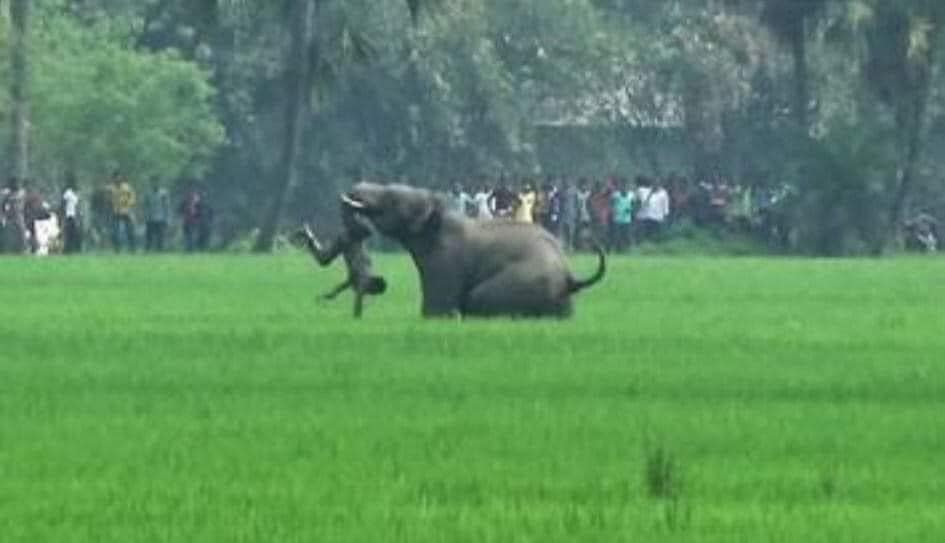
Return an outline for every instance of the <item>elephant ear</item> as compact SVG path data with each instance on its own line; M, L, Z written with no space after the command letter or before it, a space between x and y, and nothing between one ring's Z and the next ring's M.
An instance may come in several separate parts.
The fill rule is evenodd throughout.
M438 224L441 218L445 208L445 204L442 199L438 197L429 191L423 190L410 199L403 202L403 207L402 212L407 221L407 229L411 235L418 235Z

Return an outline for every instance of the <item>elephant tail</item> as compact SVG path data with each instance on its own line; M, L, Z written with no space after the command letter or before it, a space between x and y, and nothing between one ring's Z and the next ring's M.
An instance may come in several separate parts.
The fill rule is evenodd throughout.
M576 279L572 277L569 282L568 289L568 294L573 294L591 286L602 280L606 272L606 258L604 250L599 244L595 243L594 248L598 256L598 267L596 271L591 277L584 279Z

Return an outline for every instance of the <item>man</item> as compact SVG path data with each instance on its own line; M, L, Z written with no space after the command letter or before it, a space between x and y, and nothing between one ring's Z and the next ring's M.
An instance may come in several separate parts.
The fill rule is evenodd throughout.
M34 254L37 256L46 256L59 248L59 244L61 231L59 221L57 215L50 212L48 204L44 200L42 204L44 208L45 212L33 221L33 240Z
M545 196L545 208L542 225L557 238L562 238L561 226L563 199L562 193L558 188L553 182L547 186L544 192Z
M531 183L527 180L523 182L521 193L518 194L518 203L514 210L514 219L519 222L530 223L534 223L534 210L537 200L537 195Z
M116 188L110 180L104 181L93 191L90 201L91 223L89 232L91 236L91 241L97 248L102 248L107 244L106 240L110 238L114 222L112 201L114 192Z
M544 182L536 189L535 194L536 198L532 213L533 221L547 229L546 225L549 219L551 188L553 184L549 175Z
M609 180L606 185L599 181L596 181L588 199L588 205L592 214L594 235L598 241L607 241L610 236L610 232L612 216L611 202L612 188Z
M540 188L536 193L536 202L532 212L533 220L539 224L554 236L559 237L558 227L560 220L560 196L552 176L548 176Z
M186 195L179 208L179 212L181 216L185 243L185 250L188 252L194 252L197 248L201 222L201 198L200 193L196 190L192 188Z
M166 232L170 219L170 197L168 193L160 184L157 179L153 179L151 189L144 198L144 206L146 225L146 241L145 250L151 252L160 252L164 250Z
M490 206L490 202L492 198L492 192L486 183L482 183L478 190L473 197L472 201L476 211L476 218L480 220L488 220L493 218L493 212Z
M471 204L471 199L465 191L460 183L454 183L451 190L448 195L448 209L457 215L467 216L467 210Z
M576 248L583 248L585 239L591 231L592 227L592 218L590 203L591 192L589 183L586 178L581 178L578 184L577 195L577 230L575 236L574 244Z
M608 240L608 249L623 252L629 248L631 241L631 232L633 217L634 196L630 189L628 180L621 180L619 189L614 191L612 197L613 223L614 227L612 233L611 239Z
M136 248L135 228L133 218L133 211L136 204L136 195L127 178L117 170L113 175L113 192L112 196L113 228L112 236L115 251L120 253L122 246L122 232L129 251L134 252Z
M906 234L905 246L907 250L925 253L933 253L937 251L939 243L938 230L938 222L932 215L923 212L912 218L904 222Z
M2 203L5 237L4 250L11 253L23 253L28 249L27 238L28 233L26 228L25 213L26 192L20 185L17 177L11 177Z
M213 229L214 213L214 208L210 205L210 201L205 192L201 196L199 202L199 215L197 245L199 250L204 251L210 250Z
M651 242L659 241L662 235L663 225L669 215L669 198L667 192L658 179L655 184L649 177L641 176L638 181L637 197L640 203L640 209L638 216L641 225L642 237Z
M386 291L386 280L381 276L373 275L371 259L365 247L365 240L371 235L372 231L366 219L356 214L352 209L345 207L342 212L343 232L333 241L327 245L322 244L315 236L307 224L293 235L291 240L307 249L318 264L323 267L330 265L338 255L342 256L347 268L347 279L322 296L323 300L332 300L347 289L351 289L355 295L353 310L354 318L361 318L363 310L363 300L365 295L379 295Z
M691 211L692 189L688 178L682 175L677 174L670 177L671 181L668 187L668 197L673 205L673 212L669 220L673 222L682 217L692 215Z
M560 216L561 232L561 238L564 245L567 250L572 250L576 247L578 216L578 189L574 185L571 180L565 178L562 185L561 196L561 212Z
M77 192L74 177L70 175L66 183L66 188L61 197L61 209L63 220L63 252L66 254L75 254L81 252L81 247L82 243L79 213L79 206L80 200Z
M45 209L43 196L32 180L26 179L24 183L25 196L23 208L24 219L26 228L26 235L28 252L35 254L38 248L36 233L36 222L47 218L48 214Z
M507 180L502 179L495 191L492 192L491 199L491 208L494 212L495 217L506 218L510 217L517 204L518 197Z

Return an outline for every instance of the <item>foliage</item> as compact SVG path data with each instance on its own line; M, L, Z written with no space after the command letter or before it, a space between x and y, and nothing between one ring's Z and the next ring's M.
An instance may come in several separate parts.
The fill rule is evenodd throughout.
M882 219L889 196L885 176L895 168L896 157L884 143L883 134L878 130L866 131L859 125L834 128L826 139L805 150L804 157L794 162L801 166L796 173L799 195L795 200L792 212L796 218L800 247L815 254L835 256L881 252L885 242Z
M213 110L214 89L206 73L194 64L183 60L174 51L146 54L129 49L130 31L114 21L84 25L51 3L35 15L31 60L33 67L32 123L33 159L40 177L60 180L67 171L86 177L104 177L112 168L120 168L140 180L153 177L166 181L189 175L202 175L225 136Z
M120 163L144 176L201 181L217 202L226 240L235 240L273 220L293 223L301 217L331 224L336 192L362 175L443 187L455 180L474 181L478 176L562 174L584 176L684 173L694 180L718 179L754 187L790 185L801 192L792 213L795 230L824 227L817 235L799 235L796 249L804 253L873 252L895 246L900 219L931 202L945 201L944 161L930 151L945 127L945 95L939 89L945 3L922 0L702 0L663 2L644 0L433 0L419 1L319 0L311 44L310 109L296 114L302 130L302 153L293 169L283 159L292 43L287 23L290 3L247 0L136 2L127 0L36 0L33 155L40 171L53 178L72 168L92 176ZM266 212L277 194L288 198L285 213ZM851 150L849 136L869 133L869 143L859 150ZM835 203L848 210L841 221L826 214ZM870 204L861 213L835 199ZM298 171L298 183L285 184L287 170Z

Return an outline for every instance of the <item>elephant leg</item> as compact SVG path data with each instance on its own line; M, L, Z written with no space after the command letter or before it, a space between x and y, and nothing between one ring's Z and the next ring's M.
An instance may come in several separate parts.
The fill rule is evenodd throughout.
M473 288L466 298L463 308L463 313L472 316L509 316L528 317L557 316L563 318L570 316L572 312L572 302L565 292L564 279L558 281L550 276L536 276L525 267L511 267Z
M460 313L460 309L463 291L462 279L462 269L458 267L454 261L448 258L439 257L435 259L414 260L419 273L422 296L421 314L425 318L436 318L453 317Z
M453 317L461 314L461 291L458 284L444 284L440 282L430 285L425 282L423 288L422 316L426 318L436 318Z
M452 301L430 300L425 298L423 302L422 311L422 316L426 318L445 318L454 317L462 313L461 312L458 301Z

